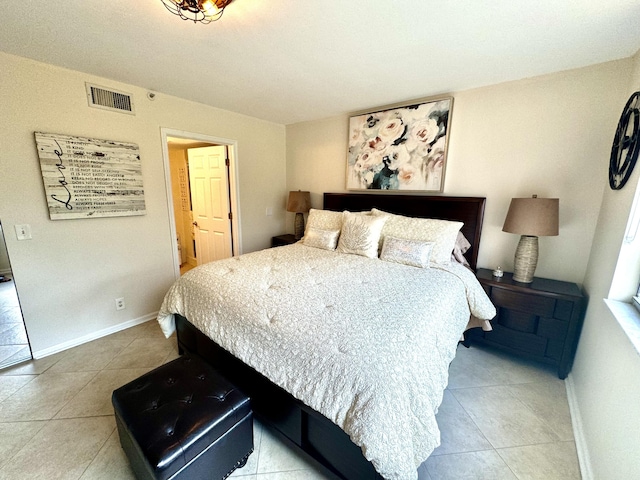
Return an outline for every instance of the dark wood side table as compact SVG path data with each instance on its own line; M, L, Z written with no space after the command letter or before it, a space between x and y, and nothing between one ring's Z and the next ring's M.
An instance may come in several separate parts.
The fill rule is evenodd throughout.
M280 235L272 237L271 244L272 247L276 247L281 246L292 244L297 242L294 235L292 234L282 234L284 235Z
M511 273L505 272L502 278L493 277L491 269L478 269L476 276L497 309L497 315L491 322L494 331L484 332L480 329L473 329L465 334L468 343L479 342L522 356L556 366L559 378L564 379L571 370L583 322L587 299L579 285L573 283L535 277L532 283L527 284L514 281Z

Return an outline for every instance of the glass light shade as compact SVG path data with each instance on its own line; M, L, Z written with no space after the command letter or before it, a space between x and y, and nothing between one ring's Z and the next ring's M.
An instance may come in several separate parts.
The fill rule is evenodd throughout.
M217 20L221 17L226 7L233 0L161 0L166 8L172 13L179 16L182 20L190 20L207 24Z
M213 0L206 0L201 2L200 8L206 16L211 16L216 15L219 11L220 10L216 4Z

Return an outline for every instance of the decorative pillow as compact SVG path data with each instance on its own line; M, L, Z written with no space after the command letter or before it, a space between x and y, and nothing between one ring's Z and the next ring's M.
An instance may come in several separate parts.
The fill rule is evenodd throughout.
M409 265L424 268L429 268L429 262L434 242L425 242L398 238L390 236L385 236L383 243L382 251L380 256L381 260Z
M306 233L303 239L303 244L311 247L324 249L327 250L335 250L338 240L340 234L340 230L324 230L311 227L307 229Z
M336 230L340 231L342 226L343 218L342 212L337 212L328 210L310 209L307 220L305 231L305 237L310 228L331 231Z
M387 213L374 208L372 211L374 218L384 216L388 217L381 234L380 248L382 248L382 242L387 235L410 240L415 240L434 243L433 249L431 253L431 261L438 264L448 265L451 261L451 256L454 248L458 233L463 224L462 222L449 221L436 219L409 217Z
M379 216L356 214L347 211L343 211L343 218L342 229L338 244L337 251L343 253L355 254L365 256L371 258L377 258L378 254L378 247L380 235L387 218L383 216Z
M307 218L307 228L318 228L321 230L340 230L342 227L342 212L336 212L329 210L318 210L314 208L309 210L309 215ZM305 235L307 233L305 229Z

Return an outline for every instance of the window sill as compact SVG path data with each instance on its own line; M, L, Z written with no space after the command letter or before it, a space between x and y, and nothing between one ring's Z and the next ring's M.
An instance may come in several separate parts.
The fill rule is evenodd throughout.
M636 353L640 354L640 313L632 304L624 302L606 299L604 299L605 304L607 305L611 312L618 322L636 350Z

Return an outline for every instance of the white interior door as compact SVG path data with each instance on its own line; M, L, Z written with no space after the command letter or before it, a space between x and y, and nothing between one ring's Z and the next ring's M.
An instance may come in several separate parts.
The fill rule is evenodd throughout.
M232 242L229 197L228 172L226 145L188 149L189 176L191 192L196 256L198 265L232 256Z

